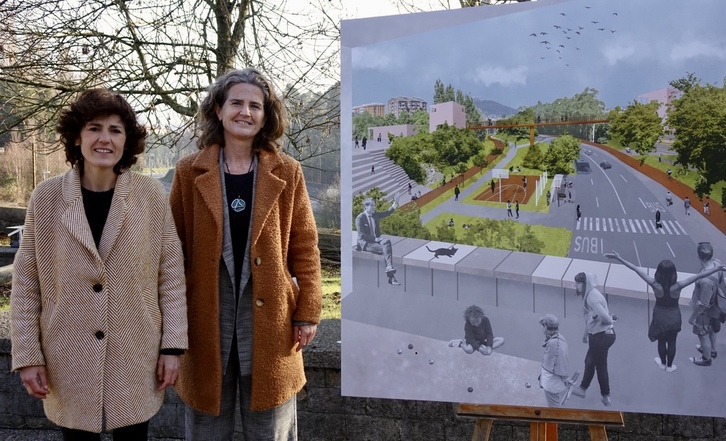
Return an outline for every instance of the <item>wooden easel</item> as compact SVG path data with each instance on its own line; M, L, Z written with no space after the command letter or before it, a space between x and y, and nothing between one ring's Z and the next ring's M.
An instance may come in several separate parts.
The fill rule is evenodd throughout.
M507 420L530 421L530 441L557 441L557 423L588 425L591 441L607 441L605 426L624 426L622 412L610 411L578 410L572 409L526 407L522 406L499 406L464 404L459 404L457 411L458 416L477 417L472 441L489 441L493 420Z

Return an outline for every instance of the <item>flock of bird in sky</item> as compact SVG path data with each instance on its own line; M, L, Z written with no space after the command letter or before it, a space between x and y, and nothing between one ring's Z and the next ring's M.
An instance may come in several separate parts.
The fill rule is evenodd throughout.
M564 56L567 51L579 51L583 49L578 44L578 39L586 32L600 32L608 34L613 34L617 31L610 26L606 26L600 21L602 16L595 16L591 6L584 6L584 8L590 11L597 20L593 19L588 23L583 26L579 24L575 25L570 25L561 23L553 25L554 30L536 32L529 34L530 37L543 38L539 43L548 52L544 52L544 55L538 57L543 60L549 57L556 57L560 60L565 60ZM560 12L561 21L568 21L567 15L564 12ZM618 16L618 12L612 12L608 18L613 19ZM566 61L564 66L571 66Z

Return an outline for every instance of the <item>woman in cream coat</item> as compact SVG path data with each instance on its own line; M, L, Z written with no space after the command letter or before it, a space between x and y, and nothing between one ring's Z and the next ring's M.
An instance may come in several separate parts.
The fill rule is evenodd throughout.
M27 210L24 234L15 261L11 300L12 369L21 371L21 378L29 394L43 400L47 417L61 427L65 440L99 439L101 430L113 430L114 439L145 440L149 419L160 409L166 387L174 384L178 373L179 356L187 346L187 331L183 256L167 199L159 181L127 170L144 150L145 129L137 123L133 110L123 98L104 89L87 90L61 116L58 128L71 169L63 175L43 181L32 193Z

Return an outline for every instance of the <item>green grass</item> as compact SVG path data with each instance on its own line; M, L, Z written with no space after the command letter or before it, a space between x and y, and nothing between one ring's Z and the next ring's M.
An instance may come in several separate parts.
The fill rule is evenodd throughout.
M572 236L572 232L565 228L556 228L537 225L531 225L532 230L538 239L544 242L544 247L539 253L556 256L566 257L568 252ZM456 232L457 238L464 237L465 232L463 228L463 224L471 224L478 220L478 217L474 217L451 213L443 213L425 224L424 226L435 235L436 228L443 223L453 218L455 226L453 227ZM515 234L519 235L524 229L525 224L515 222L514 228Z
M422 215L430 211L435 208L439 205L455 197L454 193L454 189L452 188L443 193L436 198L431 201L420 208L420 214ZM476 175L464 181L463 185L459 184L461 190L475 183L479 179L480 175Z
M657 156L650 155L646 157L645 163L666 173L667 169L671 168L673 172L673 178L683 183L691 188L695 188L696 182L700 179L700 175L694 171L686 169L680 166L671 165L671 162L676 159L676 155L661 155L662 162L659 162ZM716 201L720 201L722 192L726 186L726 181L720 181L712 186L711 191L707 196Z
M442 203L450 199L454 199L454 193L453 189L448 190L427 204L420 208L420 214L422 215L432 210ZM482 177L482 175L499 163L506 156L508 147L505 146L505 148L502 154L498 155L496 160L489 164L477 174L466 180L460 189L467 187L475 182Z
M321 319L340 319L341 315L341 275L339 266L324 266L322 269L322 280L323 302L322 306Z
M341 279L339 266L324 266L322 269L322 278L323 304L321 316L322 319L339 319L341 315ZM10 291L10 283L0 285L0 311L9 309Z
M673 178L693 189L695 189L696 182L700 179L700 175L696 172L677 165L672 164L676 159L678 155L661 155L661 162L658 161L658 156L650 154L646 156L645 163L655 168L660 170L665 174L668 168L671 168ZM711 191L707 196L716 201L721 201L722 192L726 187L726 181L720 181L712 186ZM610 140L607 145L615 149L623 151L626 149L616 140ZM639 159L637 155L634 158Z

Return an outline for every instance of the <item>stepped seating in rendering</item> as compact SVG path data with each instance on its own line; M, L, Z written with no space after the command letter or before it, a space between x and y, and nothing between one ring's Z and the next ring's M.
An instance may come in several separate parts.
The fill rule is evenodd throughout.
M409 181L414 185L417 183L411 181L403 169L385 156L385 150L371 150L369 151L356 152L353 156L352 167L353 195L365 192L375 187L386 193L388 199L392 199L397 192L407 193ZM371 166L375 166L375 173L371 173Z

